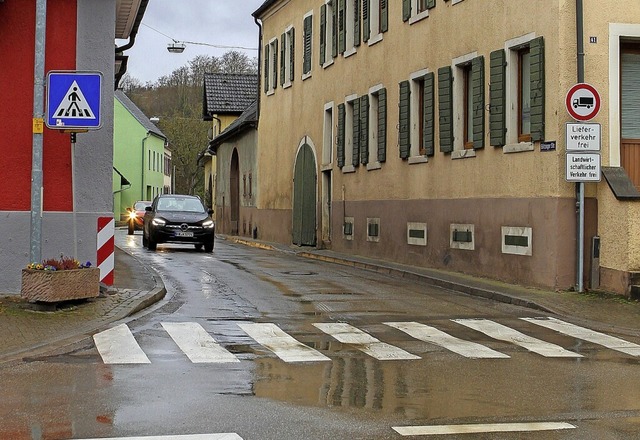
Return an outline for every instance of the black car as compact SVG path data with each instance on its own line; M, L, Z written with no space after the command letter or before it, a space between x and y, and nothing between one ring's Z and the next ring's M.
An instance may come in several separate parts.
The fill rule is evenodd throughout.
M146 208L143 226L143 246L154 251L159 243L189 243L194 245L197 250L204 248L206 252L212 252L214 247L215 224L211 217L213 211L205 209L199 197L186 195L164 194L156 197L151 206Z

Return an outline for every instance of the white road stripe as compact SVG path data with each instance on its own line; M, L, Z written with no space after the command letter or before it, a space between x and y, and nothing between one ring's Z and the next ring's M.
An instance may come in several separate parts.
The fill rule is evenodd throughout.
M550 317L548 318L520 318L528 322L551 329L569 336L603 346L610 349L634 356L640 356L640 345L636 344L611 336L578 326Z
M537 423L515 423L491 424L444 425L424 426L392 427L395 431L404 436L433 435L461 434L482 433L507 432L522 432L543 431L556 430L575 429L576 427L568 423L558 422L539 422Z
M105 364L142 364L151 363L136 341L126 324L120 324L120 325L94 335L93 338L97 349Z
M314 349L298 341L283 331L273 323L247 323L245 324L238 324L241 329L246 332L249 336L268 349L285 362L301 362L330 361L330 359Z
M204 329L200 324L194 322L176 323L163 322L162 325L167 332L180 348L193 363L219 363L240 362L238 358L218 344Z
M333 337L341 343L356 345L359 350L379 360L408 360L421 359L420 357L407 352L397 347L382 342L367 333L348 324L342 323L315 323L314 326Z
M402 331L416 339L429 343L437 345L453 352L468 358L509 358L510 356L491 349L480 344L459 339L433 327L415 322L386 322L385 324Z
M241 437L234 433L222 433L218 434L204 434L182 435L147 436L139 437L141 436L133 437L119 437L84 439L78 439L81 440L243 440Z
M579 358L583 356L567 350L557 345L542 341L524 334L501 324L485 319L454 319L452 321L481 332L495 339L505 341L522 347L530 351L546 357L564 357Z

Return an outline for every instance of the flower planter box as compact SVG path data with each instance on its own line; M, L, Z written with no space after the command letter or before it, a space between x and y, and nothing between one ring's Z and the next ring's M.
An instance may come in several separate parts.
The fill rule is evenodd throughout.
M51 271L45 270L22 269L22 273L21 296L27 300L33 302L56 302L97 297L100 292L100 284L99 280L100 272L99 268L84 268L80 269Z

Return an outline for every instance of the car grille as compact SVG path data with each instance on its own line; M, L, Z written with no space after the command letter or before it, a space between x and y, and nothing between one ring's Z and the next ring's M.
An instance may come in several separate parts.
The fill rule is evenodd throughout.
M165 228L170 230L191 231L195 232L203 230L203 227L199 225L189 225L185 223L181 223L183 224L167 224L166 223Z

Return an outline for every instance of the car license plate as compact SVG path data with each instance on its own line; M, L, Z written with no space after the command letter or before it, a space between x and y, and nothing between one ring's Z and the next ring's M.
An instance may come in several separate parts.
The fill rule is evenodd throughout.
M178 231L177 233L176 231L176 236L179 237L193 237L194 235L194 233L193 232L185 231Z

